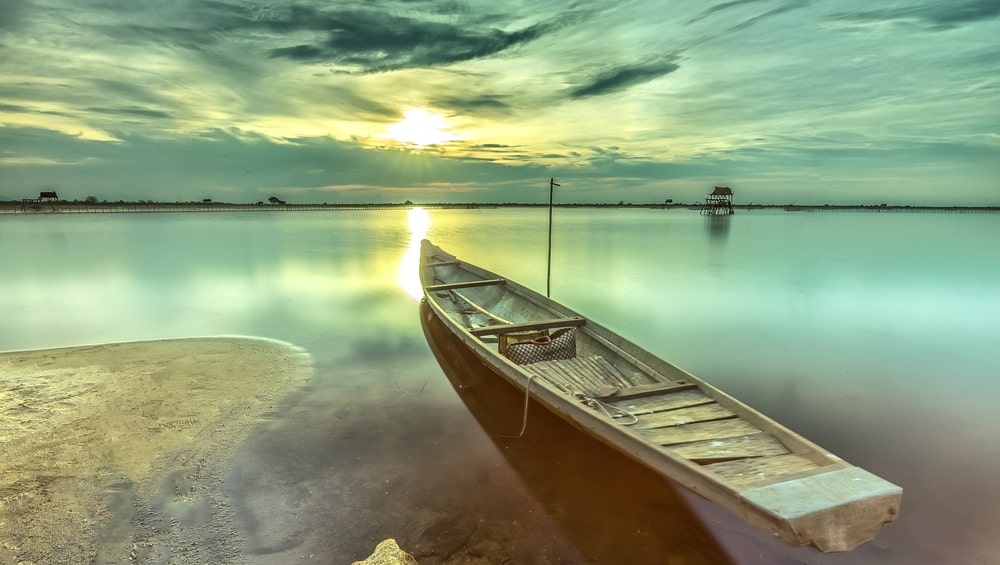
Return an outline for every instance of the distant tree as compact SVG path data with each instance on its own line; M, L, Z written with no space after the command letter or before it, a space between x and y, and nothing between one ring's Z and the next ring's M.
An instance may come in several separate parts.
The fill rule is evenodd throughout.
M285 201L282 200L274 196L270 196L268 200L270 203L275 205L280 204L285 204Z

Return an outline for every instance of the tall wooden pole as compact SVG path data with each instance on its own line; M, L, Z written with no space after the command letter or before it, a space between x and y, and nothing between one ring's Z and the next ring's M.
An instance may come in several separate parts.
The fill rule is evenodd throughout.
M553 201L553 190L555 186L561 186L554 182L554 178L550 178L550 192L549 205L548 228L548 243L547 266L546 296L550 297L551 266L552 244L552 223Z

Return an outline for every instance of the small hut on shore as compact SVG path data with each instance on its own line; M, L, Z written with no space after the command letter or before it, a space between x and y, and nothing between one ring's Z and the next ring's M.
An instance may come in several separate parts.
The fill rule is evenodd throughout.
M701 215L730 215L734 213L733 204L733 192L731 188L726 186L716 186L713 191L708 195L701 211Z

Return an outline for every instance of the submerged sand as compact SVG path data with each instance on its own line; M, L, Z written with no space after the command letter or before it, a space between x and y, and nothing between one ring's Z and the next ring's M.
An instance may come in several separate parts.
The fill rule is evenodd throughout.
M21 352L0 353L0 563L84 563L157 562L186 555L197 561L237 558L240 540L233 513L219 492L220 474L237 444L285 392L308 379L313 370L309 354L289 344L256 338L202 338L125 343ZM203 544L206 534L215 536L214 543Z

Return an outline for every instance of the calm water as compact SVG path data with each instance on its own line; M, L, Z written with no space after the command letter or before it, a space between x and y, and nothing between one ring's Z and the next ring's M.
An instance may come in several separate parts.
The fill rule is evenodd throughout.
M514 562L716 562L725 554L740 563L1000 563L1000 444L993 434L999 429L1000 265L990 247L1000 234L999 215L752 212L712 221L689 211L617 210L556 210L552 296L740 398L855 464L881 475L905 488L900 519L853 553L829 555L786 547L696 497L673 491L612 454L578 461L579 452L600 453L588 442L571 451L555 449L577 441L540 417L532 442L502 441L496 433L517 432L521 415L515 401L508 423L475 411L484 402L458 395L452 383L473 369L442 368L429 345L435 330L422 327L415 288L413 233L406 212L250 213L0 217L0 351L105 342L203 335L257 335L288 341L309 349L318 368L313 383L276 410L241 450L226 488L241 512L251 562L280 563L312 555L337 563L362 558L384 537L395 537L425 563L501 556ZM545 289L546 214L544 210L431 211L427 236L453 253L536 288ZM619 490L610 502L603 487L623 479L649 488ZM688 525L684 536L669 535L656 516ZM551 476L570 476L574 491L552 485ZM443 337L436 350L450 350Z

